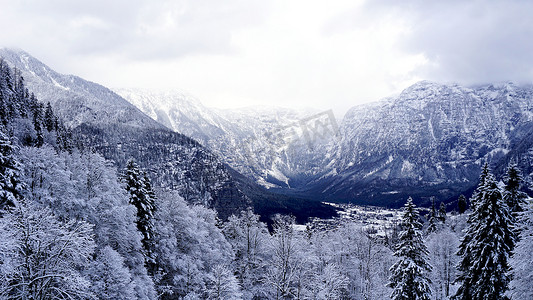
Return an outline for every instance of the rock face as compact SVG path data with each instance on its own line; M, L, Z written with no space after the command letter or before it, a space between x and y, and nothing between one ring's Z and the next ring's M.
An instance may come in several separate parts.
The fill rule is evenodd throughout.
M246 109L227 111L206 108L192 97L178 93L154 93L136 90L118 91L123 96L145 112L174 130L188 134L220 155L231 166L264 186L283 188L283 192L290 193L296 190L312 198L331 201L347 201L386 205L401 205L409 194L423 203L433 196L445 201L450 201L476 185L481 166L487 160L500 176L508 162L517 161L528 177L531 172L533 121L533 88L516 86L510 83L469 88L423 81L410 87L397 96L352 108L341 121L339 135L308 147L300 129L289 135L280 131L318 112L281 109Z
M523 154L529 150L516 150L517 146L533 128L533 89L529 87L519 87L512 84L491 85L473 88L467 88L456 85L445 85L429 82L420 82L405 90L398 96L375 103L354 107L346 115L341 126L341 139L328 150L325 173L317 182L321 191L333 199L338 198L363 202L382 202L386 204L397 201L403 201L407 194L422 197L435 196L442 199L452 198L476 185L481 166L486 160L501 173L501 164L512 159L509 154L519 157L518 152L522 153L521 167L529 174L530 166Z

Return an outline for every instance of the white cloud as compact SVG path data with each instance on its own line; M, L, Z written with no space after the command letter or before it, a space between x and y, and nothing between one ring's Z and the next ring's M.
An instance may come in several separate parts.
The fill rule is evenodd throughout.
M109 86L137 86L149 88L176 88L188 91L210 106L232 107L249 104L271 104L287 106L307 106L344 111L356 103L376 100L395 92L420 79L457 82L465 84L504 80L532 82L533 21L528 15L533 5L523 1L329 1L280 1L239 0L219 1L197 0L72 1L68 0L39 1L35 0L19 1L0 0L0 26L17 30L1 30L0 38L6 45L20 47L63 73L72 73Z

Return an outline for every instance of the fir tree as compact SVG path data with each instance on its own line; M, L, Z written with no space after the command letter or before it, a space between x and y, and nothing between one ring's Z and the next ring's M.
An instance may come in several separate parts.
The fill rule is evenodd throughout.
M11 143L8 137L0 129L0 210L1 210L16 206L17 200L21 199L22 184L20 180L21 169L20 164L14 155L15 148Z
M487 177L490 173L490 171L488 163L485 163L482 169L480 176L479 182L479 186L483 186L485 183ZM480 198L482 197L479 191L480 190L475 190L470 200L470 202L472 210L475 210L475 205L481 200Z
M137 219L136 221L138 230L143 234L142 242L145 252L145 259L147 266L150 271L153 271L154 263L152 252L153 252L154 230L153 219L155 208L155 195L152 189L150 182L145 173L141 172L138 166L131 158L127 163L124 175L124 181L126 185L126 189L129 193L130 199L130 203L136 207L137 211Z
M447 209L446 205L443 201L442 203L441 201L440 206L438 213L438 219L443 223L445 223L446 219L446 215Z
M35 139L34 144L37 148L42 146L44 142L43 133L43 111L42 104L38 103L34 109L33 112L33 123L36 134L36 141Z
M504 193L504 199L507 205L511 211L515 216L517 212L522 212L525 205L525 200L527 196L525 193L520 191L520 186L523 180L519 169L518 169L516 164L509 165L505 179L506 183Z
M388 286L394 289L390 297L395 300L407 300L430 299L431 295L430 281L429 277L431 268L427 261L428 251L423 242L420 232L421 225L419 221L419 216L418 211L413 203L411 198L409 198L404 208L404 213L402 219L402 230L400 234L399 243L396 247L396 252L393 254L399 259L390 269L392 274Z
M44 125L47 131L51 131L56 130L56 118L53 112L50 102L48 102L46 108L44 115Z
M1 90L1 86L0 88L0 119L1 125L6 126L8 123L7 107L6 102L5 103Z
M468 208L468 204L465 196L461 194L458 199L458 210L460 214L463 214L466 210Z
M513 229L512 217L493 176L488 172L484 177L477 190L478 197L473 213L469 216L467 232L462 240L458 253L462 257L459 266L459 270L462 274L456 280L461 284L454 299L468 300L487 299L504 299L510 280L508 260L516 240L516 233Z

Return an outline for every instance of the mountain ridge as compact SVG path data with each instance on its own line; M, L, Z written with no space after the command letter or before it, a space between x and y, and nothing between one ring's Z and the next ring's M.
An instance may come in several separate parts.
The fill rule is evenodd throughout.
M519 155L513 148L522 131L529 130L533 117L533 88L529 86L520 86L507 82L469 87L464 87L457 84L444 84L428 81L421 81L407 88L398 95L385 98L378 101L354 106L346 114L340 124L340 136L320 144L310 152L302 144L288 151L292 145L275 139L270 146L257 142L258 134L253 141L258 144L258 149L274 148L267 157L262 157L260 152L253 159L236 155L224 155L224 149L216 149L221 145L207 144L214 151L220 153L235 169L244 170L251 165L257 168L251 172L243 172L260 183L283 193L300 193L331 201L355 201L359 203L398 203L409 194L414 194L427 204L431 195L448 202L463 192L467 192L476 184L482 162L489 161L502 175L503 163L517 159L510 157ZM273 118L254 122L254 128L261 128L267 132L274 132L284 125ZM257 118L257 114L240 111L232 112L233 119ZM531 169L522 161L521 166L524 170L527 179L531 180ZM274 171L280 172L273 178L267 176ZM261 164L254 163L257 159L270 162ZM418 188L426 191L421 193L411 193ZM239 145L239 142L224 140L229 143ZM299 118L292 118L292 122L298 122ZM269 169L269 166L282 167Z

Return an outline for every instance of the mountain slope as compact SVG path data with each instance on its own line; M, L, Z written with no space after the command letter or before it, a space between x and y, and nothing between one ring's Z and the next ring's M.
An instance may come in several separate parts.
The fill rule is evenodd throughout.
M200 101L187 94L175 91L159 92L137 89L117 89L115 91L151 117L175 131L191 136L216 153L221 157L233 168L253 179L258 183L267 187L294 187L302 184L298 181L301 177L315 167L318 157L316 149L310 149L302 134L300 120L318 113L309 109L300 110L272 107L250 107L230 110L209 108L202 105ZM323 143L317 143L317 148Z
M474 88L467 88L456 85L445 85L429 82L420 82L403 91L399 96L376 103L354 107L346 115L340 128L341 140L330 148L325 173L336 174L323 176L318 182L321 193L332 198L363 202L400 203L409 194L423 198L434 196L443 200L455 197L476 184L482 163L489 161L495 168L514 147L513 140L525 130L530 130L533 119L533 89L529 87L522 88L512 84L492 85Z
M12 66L22 71L26 83L37 98L44 102L50 102L61 118L71 127L75 127L83 123L103 125L119 123L134 127L153 128L164 128L163 126L141 112L134 106L110 90L100 85L85 80L76 76L59 74L24 51L4 48L0 48L0 55Z

